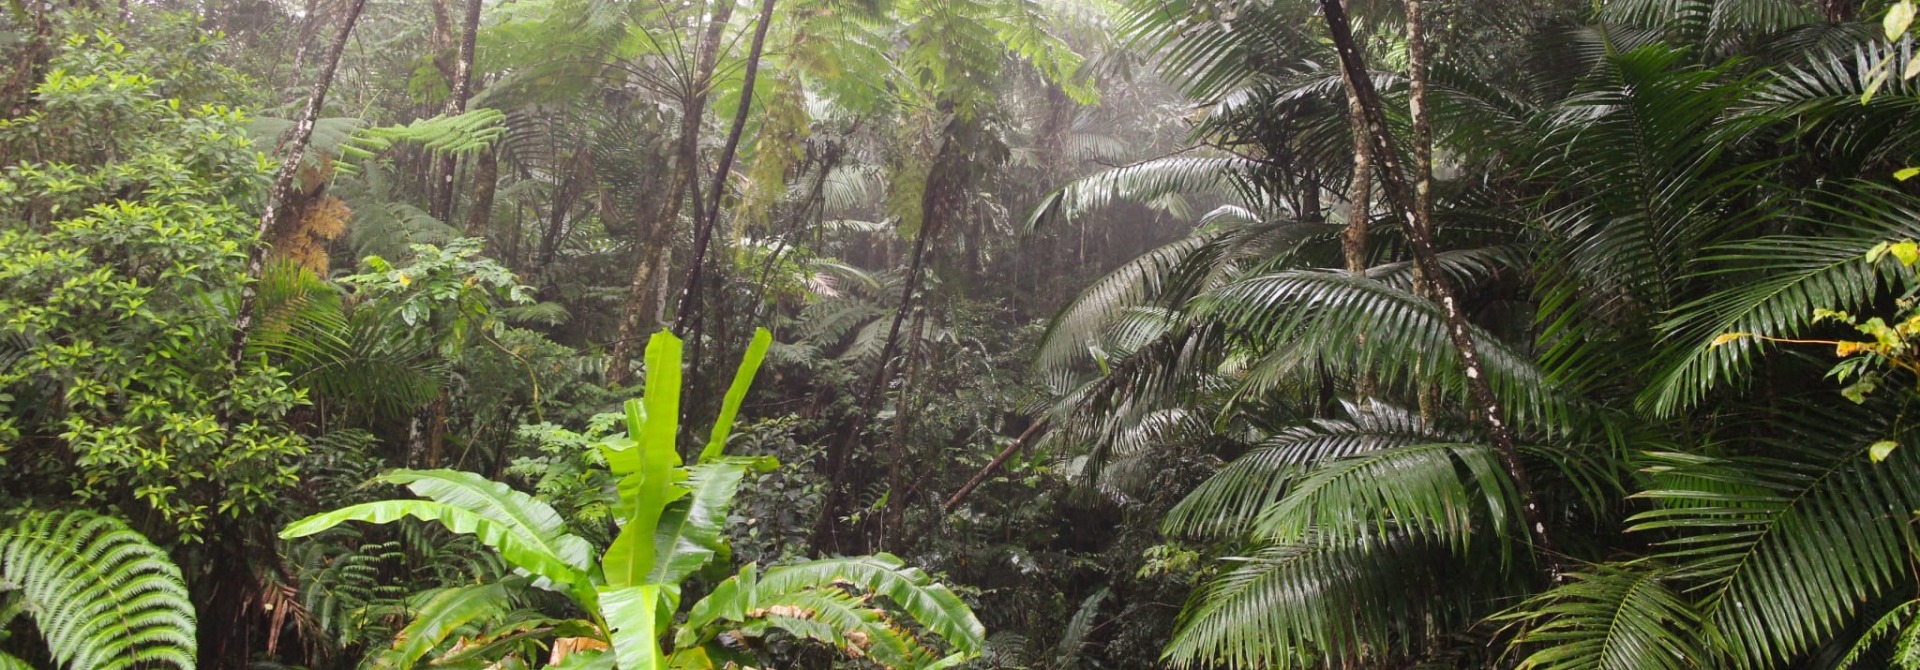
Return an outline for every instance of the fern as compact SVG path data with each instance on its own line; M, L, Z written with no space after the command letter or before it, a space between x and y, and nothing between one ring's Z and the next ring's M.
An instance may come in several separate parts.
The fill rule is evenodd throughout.
M18 590L58 664L74 670L173 667L189 670L196 665L196 618L179 571L160 549L117 519L86 512L33 512L0 533L0 591Z

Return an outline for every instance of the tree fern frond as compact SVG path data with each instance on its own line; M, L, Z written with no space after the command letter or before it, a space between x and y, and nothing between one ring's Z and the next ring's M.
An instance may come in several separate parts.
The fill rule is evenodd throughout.
M31 512L14 525L0 530L0 591L18 590L53 656L63 666L77 670L108 670L167 666L191 670L196 664L196 619L179 570L160 549L116 519L86 512Z

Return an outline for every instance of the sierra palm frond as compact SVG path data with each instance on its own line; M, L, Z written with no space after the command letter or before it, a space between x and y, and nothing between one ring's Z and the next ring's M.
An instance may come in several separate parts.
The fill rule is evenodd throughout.
M1350 374L1373 373L1385 386L1418 378L1463 398L1465 380L1438 307L1431 302L1385 284L1340 272L1288 271L1244 278L1196 299L1196 310L1203 319L1217 320L1262 359L1254 365L1303 374L1317 363ZM1529 357L1482 329L1472 329L1493 389L1517 425L1560 426L1570 421L1578 404L1574 396L1546 376ZM1257 393L1280 378L1271 373L1253 376L1243 386L1242 393Z
M1182 614L1163 658L1175 667L1306 668L1377 661L1402 656L1434 631L1471 617L1471 598L1455 590L1467 588L1464 568L1452 562L1447 549L1413 535L1367 535L1349 542L1333 542L1310 534L1304 542L1264 546L1248 557L1227 560L1239 563L1197 591Z
M1672 453L1650 454L1652 488L1637 495L1657 506L1631 519L1633 530L1661 535L1661 559L1673 565L1675 578L1696 581L1702 616L1733 666L1762 667L1793 660L1850 622L1864 601L1910 580L1912 510L1920 509L1920 463L1909 449L1897 449L1883 462L1872 461L1865 436L1888 428L1882 416L1856 410L1842 428L1829 416L1808 416L1780 425L1779 446L1766 455L1724 456ZM1910 434L1893 438L1910 446Z
M1815 309L1854 310L1866 305L1884 286L1909 287L1914 280L1908 273L1867 263L1864 254L1880 241L1920 237L1920 227L1913 224L1920 210L1909 198L1881 189L1863 186L1815 209L1828 234L1815 236L1772 236L1724 245L1706 252L1704 278L1729 280L1727 286L1674 309L1670 318L1658 327L1670 353L1655 360L1655 376L1640 399L1642 406L1663 417L1692 406L1713 390L1739 381L1771 346L1748 335L1792 339L1812 326ZM1734 339L1714 344L1723 335L1734 335Z
M1687 670L1700 667L1707 654L1699 647L1701 622L1691 603L1675 589L1671 575L1657 566L1601 564L1567 574L1565 582L1533 598L1500 617L1523 625L1522 633L1513 641L1515 649L1531 651L1518 666L1526 670Z
M1366 411L1355 408L1349 412L1350 421L1323 420L1284 431L1267 439L1216 472L1168 512L1161 526L1164 533L1177 536L1232 537L1247 531L1262 511L1281 500L1294 477L1316 464L1376 451L1446 439L1441 435L1422 426L1418 417L1404 410L1376 403Z

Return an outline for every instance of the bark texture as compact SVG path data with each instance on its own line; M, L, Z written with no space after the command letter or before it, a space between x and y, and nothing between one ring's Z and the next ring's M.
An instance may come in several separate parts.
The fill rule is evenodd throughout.
M1427 290L1444 314L1448 338L1461 358L1474 411L1482 422L1497 455L1521 499L1523 516L1536 551L1559 578L1558 562L1529 475L1518 457L1517 449L1498 398L1493 394L1478 348L1458 298L1440 271L1433 240L1430 217L1422 214L1415 189L1409 186L1381 100L1367 73L1363 54L1358 51L1344 7L1339 0L1319 0L1346 79L1365 112L1370 143L1383 193L1406 230L1416 265L1424 268ZM1424 71L1428 65L1418 0L1407 0L1410 67L1423 84L1413 90L1412 110L1416 117L1425 115Z

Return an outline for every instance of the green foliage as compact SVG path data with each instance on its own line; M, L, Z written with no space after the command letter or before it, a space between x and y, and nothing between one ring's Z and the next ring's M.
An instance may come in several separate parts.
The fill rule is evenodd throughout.
M196 665L196 616L178 569L159 548L115 518L85 512L28 512L12 525L0 530L0 597L16 591L59 666L75 670L168 667L190 670Z
M0 487L30 498L67 496L155 512L167 535L199 539L215 515L231 518L257 513L295 481L295 463L306 443L281 425L282 417L307 400L277 368L253 365L232 371L222 343L232 340L231 299L253 238L255 215L245 206L258 192L270 166L239 131L244 115L226 107L167 96L166 73L149 69L151 54L104 33L70 39L36 90L38 105L24 115L0 122L0 327L9 353L0 356L0 446L9 465Z
M646 396L626 404L625 434L600 440L586 454L603 459L617 496L606 502L620 530L595 563L588 542L568 532L558 512L545 502L469 472L396 470L376 480L404 485L427 500L388 500L355 505L293 522L281 532L287 538L310 536L351 521L389 523L407 517L436 522L457 533L470 534L537 579L533 586L564 592L592 619L565 624L568 630L603 641L618 668L655 668L696 666L726 652L716 640L723 622L747 626L746 633L760 635L772 628L833 644L855 657L871 654L895 667L941 666L935 653L866 600L881 596L954 650L953 660L979 654L985 635L969 609L946 587L890 556L826 560L773 568L761 576L752 564L689 607L690 617L673 635L679 647L670 651L658 645L680 604L681 583L729 554L724 532L728 511L747 472L774 467L773 461L722 457L721 448L732 426L716 425L698 463L683 467L678 451L681 342L665 332L655 335L647 350ZM511 593L527 584L495 583L451 588L427 598L417 618L398 634L391 661L404 667L438 650L444 662L468 648L440 649L457 629L483 620L499 624ZM763 330L752 342L720 412L729 425L772 340ZM489 639L513 634L495 630Z
M1569 574L1565 583L1540 595L1520 608L1530 620L1519 623L1525 627L1516 642L1539 649L1522 661L1520 668L1548 670L1682 670L1695 667L1707 654L1697 645L1701 622L1691 603L1673 589L1670 574L1655 567L1624 565L1598 565L1588 571Z

